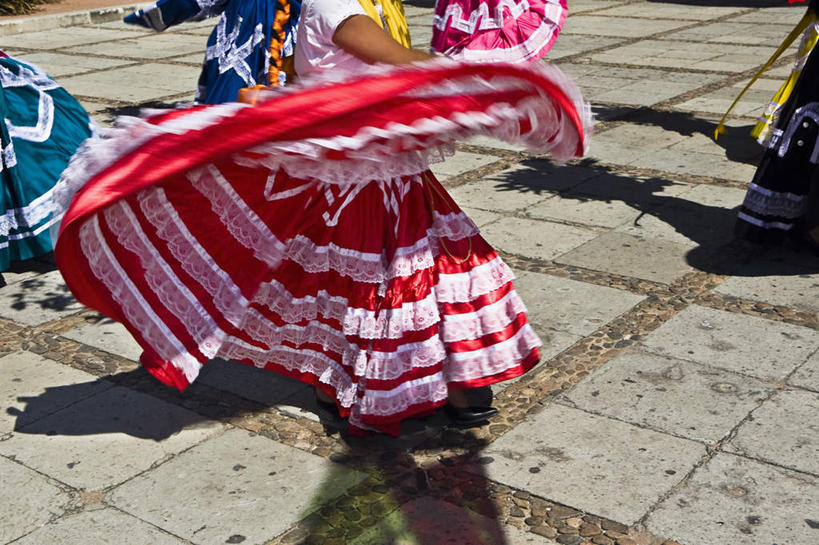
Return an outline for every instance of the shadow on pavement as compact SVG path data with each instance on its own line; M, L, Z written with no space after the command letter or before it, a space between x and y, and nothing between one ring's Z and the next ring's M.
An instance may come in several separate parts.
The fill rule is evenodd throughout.
M741 276L789 275L819 272L819 257L798 248L763 248L754 244L733 239L737 215L737 207L731 209L695 201L662 192L672 190L679 182L660 177L635 177L614 173L590 160L581 161L577 165L557 166L544 159L529 159L520 164L525 168L508 171L496 178L496 190L547 195L551 193L580 202L621 202L634 209L633 227L639 227L653 217L666 224L697 245L686 254L686 260L692 267L708 272ZM583 181L566 188L564 180L573 178ZM587 171L581 177L572 173L580 168Z
M358 471L367 477L340 496L330 499L318 492L300 517L298 543L329 545L336 543L437 545L450 539L458 543L504 545L508 542L489 489L491 484L484 474L480 453L487 443L468 430L449 429L442 414L433 417L406 422L407 435L397 439L380 435L360 438L342 434L340 451L329 456L335 464L324 478L324 483L332 483L345 472ZM260 412L270 408L252 402L238 403L226 392L210 392L208 387L197 387L196 383L183 393L164 386L140 368L88 382L48 388L38 396L17 398L27 404L24 410L10 408L5 411L25 424L15 432L53 436L72 436L120 433L143 439L161 441L183 430L216 418L223 421L250 412ZM183 416L156 406L171 396L176 396L177 405L194 409ZM420 443L426 452L436 451L440 454L421 464L413 453ZM269 388L283 387L277 375L269 371ZM129 386L129 390L112 388L111 384ZM286 404L299 404L297 400L288 397ZM55 419L55 410L63 413Z

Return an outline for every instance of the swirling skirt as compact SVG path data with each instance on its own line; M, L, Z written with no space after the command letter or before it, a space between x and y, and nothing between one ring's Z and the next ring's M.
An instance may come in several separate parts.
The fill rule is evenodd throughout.
M537 363L539 340L527 322L524 306L511 284L513 274L425 166L432 151L458 135L479 132L511 135L565 155L582 152L587 118L575 89L556 72L507 67L478 68L444 62L311 86L298 92L272 94L254 106L234 104L166 112L141 121L132 119L110 137L83 150L69 168L61 186L65 200L79 189L64 218L56 250L59 267L77 299L125 324L143 348L142 364L161 381L184 389L211 358L220 357L275 371L310 383L332 395L353 431L376 430L397 435L402 420L445 404L448 387L470 388L516 377ZM366 96L355 89L366 78Z

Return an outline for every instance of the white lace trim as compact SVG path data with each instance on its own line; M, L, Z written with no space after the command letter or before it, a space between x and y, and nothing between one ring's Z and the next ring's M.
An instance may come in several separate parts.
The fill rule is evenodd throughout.
M326 320L335 320L342 324L344 334L368 339L385 338L399 338L407 331L419 331L441 321L438 304L471 302L477 298L500 288L513 279L513 274L499 257L492 261L473 268L470 272L452 274L442 273L438 274L438 284L433 286L430 294L418 301L404 303L400 308L373 310L349 306L348 300L344 297L330 295L326 290L320 290L315 296L295 297L280 282L272 281L262 284L253 299L256 303L264 305L280 316L284 322L296 323L306 320L315 320L320 317ZM459 327L454 325L450 334L455 338L465 334L462 328L478 331L482 328L488 332L499 324L491 322L490 317L478 316L476 324ZM502 300L508 300L515 317L520 312L525 312L523 305L508 295Z
M533 349L540 347L542 343L529 324L525 324L515 335L504 341L477 350L466 352L450 352L445 370L447 377L447 381L461 382L499 374L518 366L525 357L530 354Z
M192 184L211 204L211 208L236 241L253 251L258 260L265 262L272 268L281 260L284 254L285 246L270 230L267 226L233 188L216 167L212 165L207 166L190 172L188 178Z
M416 368L430 367L439 363L446 358L446 348L438 335L434 335L423 341L401 344L396 351L390 352L368 351L368 357L364 368L355 370L357 375L364 376L368 379L387 380L393 380Z
M514 274L499 256L492 260L472 268L468 272L440 274L437 285L435 287L435 293L438 301L444 303L456 303L473 301L478 297L496 290L514 279Z
M273 170L283 169L294 177L310 177L329 183L347 185L419 174L426 169L430 161L440 159L455 141L480 133L527 146L534 153L549 152L559 162L574 156L578 146L577 134L569 118L557 110L553 101L523 79L512 73L490 78L471 76L454 78L450 88L491 93L510 89L531 88L534 94L514 104L496 103L485 110L452 114L451 119L442 117L420 119L412 125L392 124L388 128L363 127L352 137L319 138L293 142L269 143L256 148L262 155L254 159L237 154L235 159L242 163L262 164ZM54 195L58 203L55 213L61 216L69 206L74 194L89 180L120 158L152 139L168 133L178 134L215 125L222 119L249 105L233 103L213 106L188 112L159 124L135 118L118 118L116 128L104 132L104 138L87 140L65 170ZM327 74L305 79L304 85L293 85L270 96L371 76L388 75L404 71L433 70L454 62L445 58L407 66L369 66L364 72ZM518 71L532 71L558 85L574 104L580 116L586 139L590 135L592 122L590 110L576 87L558 68L541 62L530 66L506 67ZM426 87L416 88L407 95L414 97L433 96L444 82L431 82ZM326 154L330 151L343 151L347 160L327 160ZM531 129L525 133L520 132L521 121L529 122ZM416 151L401 151L414 146Z
M125 201L121 200L116 204L105 209L104 216L107 224L123 248L137 255L143 268L143 277L151 289L162 302L165 308L177 318L197 345L198 350L208 359L215 357L221 343L227 335L207 312L187 286L180 280L171 267L150 242L140 225L135 213Z
M169 361L182 372L188 381L192 382L198 375L201 365L187 350L182 343L153 311L117 260L101 232L98 215L94 215L80 227L79 236L82 250L94 275L103 283L122 310L130 325L139 330L145 340L163 360Z
M137 196L143 216L154 226L157 235L165 241L168 248L184 270L202 286L211 296L216 307L233 326L239 326L247 309L249 302L227 272L222 269L201 245L190 232L178 214L172 203L168 200L162 187L141 191Z
M308 349L296 349L284 346L277 346L268 350L243 344L236 344L229 338L223 345L219 353L219 357L227 359L252 362L256 367L264 367L269 363L273 362L292 372L309 373L317 377L319 381L330 386L336 393L336 399L344 407L351 407L357 398L357 387L353 380L337 362L323 353ZM344 364L354 368L355 362L364 353L357 347L351 344L343 355Z
M467 340L475 340L487 335L501 331L512 323L520 313L526 312L526 308L516 291L512 290L502 298L495 302L482 307L473 312L458 314L444 314L440 332L443 339L446 343Z
M807 200L806 196L787 192L776 192L760 186L754 183L751 183L743 201L742 206L758 214L782 217L791 219L801 217L804 213L807 206Z
M378 390L366 390L356 410L350 415L350 423L362 427L360 424L362 415L385 416L400 414L415 405L432 402L442 402L447 398L448 392L447 385L443 378L443 373L439 372L434 374L402 383L394 389L388 391Z
M153 138L167 133L180 134L216 123L223 118L231 116L237 111L250 106L245 104L231 103L216 105L210 108L193 111L179 118L157 125L138 118L122 116L116 119L114 128L98 130L98 135L86 139L72 157L55 186L54 197L54 215L61 218L69 208L74 196L89 181L120 158L126 155ZM53 229L51 233L52 241L56 244L59 229Z

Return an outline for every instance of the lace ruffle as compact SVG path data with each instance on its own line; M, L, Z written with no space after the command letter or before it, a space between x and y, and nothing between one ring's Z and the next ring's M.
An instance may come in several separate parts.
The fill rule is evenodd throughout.
M144 341L156 351L159 357L169 362L183 373L188 382L192 382L197 376L201 367L200 363L185 347L161 319L153 311L119 264L100 231L99 218L95 215L80 228L80 241L82 250L94 275L103 283L119 306L128 322L139 331Z
M191 338L196 342L198 350L208 359L215 357L221 343L227 335L206 311L187 286L182 282L148 239L141 227L135 213L124 200L104 210L106 223L122 247L138 256L144 271L143 277L165 308L173 314L186 329Z
M445 367L447 382L462 382L499 374L515 367L531 353L533 349L540 347L542 343L529 324L525 324L515 335L504 341L476 350L468 352L450 352L447 365Z
M501 331L512 323L520 313L526 312L525 306L516 291L512 290L501 299L478 309L473 312L458 314L444 314L442 318L441 333L443 339L446 343L459 341L479 339L483 336Z

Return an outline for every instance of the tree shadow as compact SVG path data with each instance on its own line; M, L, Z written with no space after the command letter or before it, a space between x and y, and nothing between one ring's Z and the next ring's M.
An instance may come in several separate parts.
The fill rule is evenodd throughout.
M694 268L708 272L746 276L807 274L819 271L819 260L813 254L784 248L761 251L759 246L736 240L734 236L738 205L730 208L709 203L710 196L707 191L700 195L692 194L686 184L658 176L636 177L614 173L588 159L572 165L556 166L544 159L532 159L521 162L522 168L508 171L496 176L496 190L545 195L554 194L580 205L590 202L623 203L633 210L631 217L624 213L618 231L639 238L668 240L696 244L685 256L686 262ZM589 211L587 220L589 225L596 225L593 211ZM690 242L679 240L679 234Z
M707 138L725 151L725 157L734 162L757 165L764 153L764 149L750 134L755 124L751 123L734 126L725 126L725 133L720 135L715 141L713 137L718 121L705 119L690 113L678 111L656 110L648 108L624 108L620 107L610 108L600 108L601 114L615 120L627 121L631 124L656 126L689 137L699 134Z
M364 471L369 480L338 499L319 505L315 502L305 514L297 531L301 533L299 543L313 545L339 543L398 545L438 545L442 543L463 543L473 545L505 545L511 543L500 520L501 515L492 499L491 483L486 473L481 454L488 443L468 430L447 430L424 444L424 449L439 450L443 453L433 460L419 461L411 449L396 450L389 439L379 436L368 438L348 438L346 453L333 459L338 464L325 480L330 483L348 471Z
M18 278L24 278L32 275L36 275L46 273L56 269L56 265L52 253L20 261L12 261L9 267L5 270L0 272L0 288L4 287L10 284L16 283Z
M341 433L341 452L330 456L335 464L318 490L327 490L345 472L356 471L365 474L365 480L335 498L319 493L300 517L298 543L323 544L340 543L365 533L362 543L436 545L445 541L442 536L450 535L461 543L502 545L508 542L488 489L489 483L478 460L486 443L467 430L448 429L446 419L439 412L436 416L407 423L407 435L397 439L381 435L354 437ZM117 433L153 441L163 441L183 430L268 409L268 405L248 401L238 402L230 392L212 392L209 387L193 385L182 394L161 384L142 368L82 383L49 387L40 395L17 398L26 408L6 407L6 413L17 418L15 433L54 436L85 436ZM267 371L257 377L263 389L287 388L281 376ZM441 452L436 461L418 462L412 451L422 444L425 450L436 449ZM316 408L303 400L308 396L284 395L282 403L312 412ZM161 402L175 396L177 408L170 409ZM194 410L178 410L180 405Z
M65 284L43 276L58 270L52 254L47 254L26 260L13 262L9 268L0 275L0 287L4 287L8 290L4 294L8 301L9 309L16 311L23 311L32 308L38 308L42 310L62 311L77 303Z

